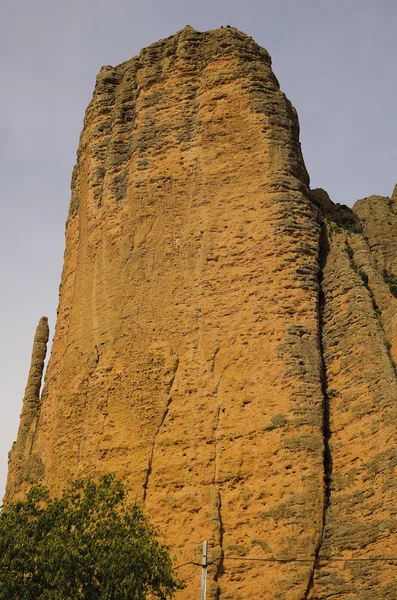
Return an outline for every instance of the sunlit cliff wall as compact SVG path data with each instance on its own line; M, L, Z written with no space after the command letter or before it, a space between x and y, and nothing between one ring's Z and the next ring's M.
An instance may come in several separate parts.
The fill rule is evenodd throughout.
M370 197L357 203L355 211L332 203L323 190L311 190L299 143L299 125L295 110L280 89L268 54L249 37L230 27L201 34L189 27L141 51L140 55L118 66L102 68L86 115L74 172L57 325L43 391L28 385L17 442L11 451L6 500L21 497L32 483L40 480L57 493L69 478L114 472L127 481L160 528L179 563L199 560L201 542L207 538L214 563L209 570L209 598L242 600L254 599L397 598L397 582L391 562L339 561L343 558L397 557L396 468L397 333L395 329L397 301L392 292L397 265L397 198ZM188 583L179 600L197 598L200 569L189 564L179 571ZM44 360L42 346L36 368L31 377L41 376ZM46 338L44 320L34 347ZM248 558L278 559L272 562L252 561Z

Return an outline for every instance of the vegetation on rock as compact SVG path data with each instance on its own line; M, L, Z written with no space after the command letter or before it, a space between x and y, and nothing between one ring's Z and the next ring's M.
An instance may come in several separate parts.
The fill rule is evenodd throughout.
M391 293L397 298L397 278L394 274L390 272L385 268L383 270L383 278L385 282L388 286Z

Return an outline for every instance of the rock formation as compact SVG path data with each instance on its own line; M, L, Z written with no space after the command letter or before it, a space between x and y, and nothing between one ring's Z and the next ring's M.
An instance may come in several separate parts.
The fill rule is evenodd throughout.
M209 598L314 600L334 597L362 599L397 598L394 564L383 559L397 556L396 479L396 379L397 197L361 199L354 210L333 203L323 190L311 190L299 143L299 125L295 109L280 90L268 54L250 38L231 27L203 33L188 28L141 51L140 55L118 66L101 68L85 120L74 171L57 324L42 397L26 395L16 447L12 450L6 500L22 496L32 481L43 481L57 492L69 478L115 472L127 481L161 529L179 563L199 560L202 540L210 545ZM200 570L188 564L180 572L188 583L179 600L198 597Z
M24 482L33 483L42 477L44 473L43 464L40 456L33 451L35 433L40 412L41 399L40 395L49 335L48 317L41 317L35 333L32 351L31 364L24 396L19 429L17 438L10 453L9 470L8 477L12 485L12 490L17 490Z

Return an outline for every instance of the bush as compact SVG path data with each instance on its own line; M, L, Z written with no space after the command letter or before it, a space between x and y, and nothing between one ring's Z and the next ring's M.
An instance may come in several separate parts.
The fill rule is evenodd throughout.
M0 513L0 600L7 600L128 600L143 600L149 596L163 600L173 597L175 591L183 587L174 574L167 548L158 542L156 533L137 504L127 502L126 492L122 483L111 475L106 475L96 482L91 479L76 481L58 499L52 499L47 488L40 486L32 487L25 500L4 505Z
M390 272L385 268L383 270L383 278L385 282L388 286L391 293L397 298L397 278L394 274Z
M358 269L358 274L363 282L364 286L368 289L369 289L369 281L368 276L366 272L360 269L359 271Z
M351 244L347 244L346 247L346 251L349 258L352 261L354 257L354 253L353 248L349 245Z

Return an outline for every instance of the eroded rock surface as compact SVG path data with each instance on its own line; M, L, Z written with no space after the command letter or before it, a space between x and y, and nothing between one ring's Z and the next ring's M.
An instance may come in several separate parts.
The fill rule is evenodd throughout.
M32 351L31 362L27 383L24 396L17 439L9 455L9 466L7 494L11 499L17 491L25 490L32 484L41 479L44 473L43 463L39 454L34 451L34 442L38 419L40 414L41 396L41 389L49 334L48 317L41 317L35 333Z
M209 598L234 599L396 598L396 581L389 563L331 562L329 558L396 556L395 478L396 368L394 273L397 256L393 234L395 198L360 201L354 211L334 204L323 190L311 190L300 148L298 116L272 74L270 56L250 38L231 27L203 33L188 28L143 50L140 55L118 66L102 68L84 122L73 179L57 325L43 393L35 405L33 439L25 451L12 451L6 499L20 497L31 482L41 480L57 492L69 478L113 472L126 479L161 529L179 563L199 560L202 540L210 541ZM182 569L188 587L177 597L186 600L198 596L200 570L189 564ZM25 421L23 415L17 443L25 448ZM390 236L381 235L384 216L390 220ZM43 468L33 471L32 455Z

